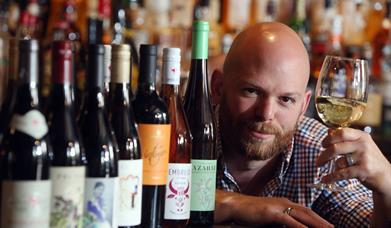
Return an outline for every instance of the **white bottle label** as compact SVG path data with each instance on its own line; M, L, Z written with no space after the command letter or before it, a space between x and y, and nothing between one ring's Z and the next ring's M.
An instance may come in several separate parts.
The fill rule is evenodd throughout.
M14 228L22 228L26 227L33 228L44 228L49 227L50 219L50 206L51 184L51 180L46 180L44 181L3 181L2 191L1 220L1 227Z
M186 164L176 163L169 163L168 174L168 182L166 186L165 208L164 217L165 219L176 220L182 220L190 218L190 203L191 183L191 179L192 167L190 163Z
M112 177L110 178L86 178L85 191L85 197L84 216L83 227L93 227L106 228L117 227L117 221L118 183L118 177Z
M48 130L48 128L46 120L42 113L37 110L32 110L22 115L14 114L11 121L10 126L10 127L30 136L36 139L40 139L47 134Z
M137 160L119 160L118 164L119 178L119 201L118 224L120 226L133 226L141 224L142 186L142 158Z
M51 213L50 227L82 227L82 225L84 198L85 176L86 170L84 166L78 166L74 167L51 167L50 172L52 183Z

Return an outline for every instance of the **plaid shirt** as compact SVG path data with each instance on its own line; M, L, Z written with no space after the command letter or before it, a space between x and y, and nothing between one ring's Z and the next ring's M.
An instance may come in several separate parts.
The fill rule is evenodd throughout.
M282 153L283 157L282 161L279 165L273 177L264 187L259 196L280 197L284 197L302 205L311 208L322 217L332 223L337 227L369 227L373 207L372 192L365 187L356 179L338 181L337 186L346 187L350 190L342 192L332 192L328 190L318 190L308 187L308 184L319 182L321 177L327 174L328 167L323 167L319 168L315 166L315 161L322 149L321 142L327 133L327 128L316 120L305 117L299 124L291 143ZM240 188L228 169L224 162L220 138L218 137L217 149L219 155L217 177L217 187L222 190L234 192L241 192Z

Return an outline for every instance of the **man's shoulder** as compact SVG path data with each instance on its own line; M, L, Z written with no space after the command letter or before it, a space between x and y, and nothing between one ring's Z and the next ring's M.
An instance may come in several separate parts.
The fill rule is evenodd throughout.
M321 145L321 141L325 138L327 134L328 128L320 122L312 118L306 117L304 117L299 123L297 129L295 133L295 142L306 146L312 146L317 147Z

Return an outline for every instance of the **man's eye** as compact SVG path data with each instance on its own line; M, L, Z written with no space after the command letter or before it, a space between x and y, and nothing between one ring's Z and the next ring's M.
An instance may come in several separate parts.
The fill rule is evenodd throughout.
M244 88L243 91L248 94L253 94L257 93L257 90L253 88Z
M280 100L284 103L295 103L295 100L293 98L284 96L285 97L281 97Z

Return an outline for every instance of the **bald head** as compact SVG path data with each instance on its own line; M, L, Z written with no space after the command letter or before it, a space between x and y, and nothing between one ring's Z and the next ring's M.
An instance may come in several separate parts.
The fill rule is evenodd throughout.
M248 28L239 34L234 41L224 63L223 72L225 76L235 75L238 73L243 73L243 71L256 72L268 67L273 67L277 70L284 68L288 69L293 67L297 72L294 74L286 74L286 77L297 77L298 80L302 80L304 84L302 85L305 87L308 81L310 68L309 63L309 58L306 50L300 38L294 31L284 24L275 22L271 22L267 23L259 23Z

